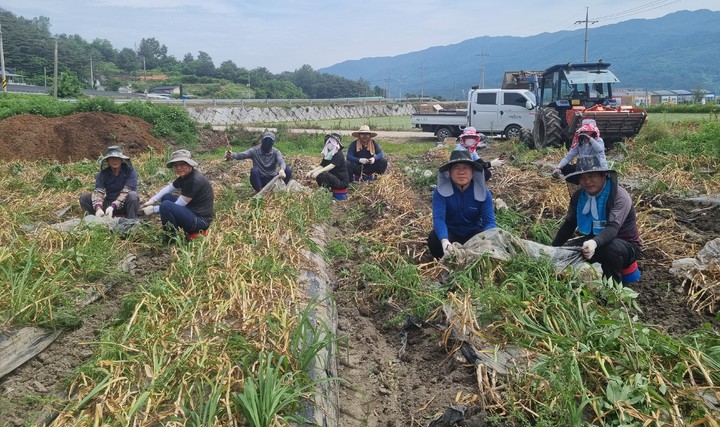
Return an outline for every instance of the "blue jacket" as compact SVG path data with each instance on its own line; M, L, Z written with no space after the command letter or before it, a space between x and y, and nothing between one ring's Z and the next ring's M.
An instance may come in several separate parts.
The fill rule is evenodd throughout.
M459 188L453 184L453 194L449 196L442 196L436 187L433 194L432 209L434 231L440 240L447 239L450 231L457 236L468 237L496 227L493 199L490 191L486 189L486 198L483 202L476 200L473 189L475 182L474 179L465 191L461 192Z

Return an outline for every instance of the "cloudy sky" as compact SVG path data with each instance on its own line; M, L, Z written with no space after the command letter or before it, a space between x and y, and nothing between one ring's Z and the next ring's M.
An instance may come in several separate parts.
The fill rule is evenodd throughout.
M452 44L480 36L522 36L583 28L587 7L591 28L632 19L652 19L679 10L720 9L720 0L555 0L549 1L531 0L493 1L485 0L144 0L0 0L0 7L28 19L43 16L50 18L52 34L77 34L90 43L96 38L109 40L116 49L135 48L143 38L154 38L168 48L168 53L181 60L189 51L195 58L200 50L208 53L217 67L227 59L244 68L265 67L274 73L293 71L306 63L316 70L347 60L383 56L392 56L436 46Z

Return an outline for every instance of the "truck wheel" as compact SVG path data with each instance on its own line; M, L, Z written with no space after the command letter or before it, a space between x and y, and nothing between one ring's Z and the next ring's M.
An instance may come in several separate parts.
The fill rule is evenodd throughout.
M436 137L438 142L444 142L445 139L453 136L453 133L451 129L447 127L443 127L438 129L436 133Z
M531 149L535 148L533 137L532 130L525 128L521 128L519 134L519 138L522 143L526 146Z
M506 139L519 138L520 136L521 127L518 125L512 124L514 125L508 125L505 129L503 133Z
M546 108L539 111L540 116L536 119L533 135L535 148L540 149L547 147L562 147L563 145L561 124L559 114L557 110L550 108Z

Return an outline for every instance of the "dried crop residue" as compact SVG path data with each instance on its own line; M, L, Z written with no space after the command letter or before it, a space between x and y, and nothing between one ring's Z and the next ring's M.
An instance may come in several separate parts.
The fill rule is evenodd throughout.
M383 284L358 282L357 266L370 259L347 259L331 265L338 308L340 341L339 374L346 382L340 392L340 426L424 426L452 404L471 402L478 389L475 370L442 346L442 319L434 319L435 325L411 320L401 327L391 327L389 320L399 312L393 301L377 304L377 289ZM703 209L668 195L662 198L662 215L673 220L663 225L664 239L646 236L645 256L640 262L643 278L632 287L640 293L641 321L656 325L674 335L682 335L714 319L692 312L687 305L686 289L667 271L673 257L690 256L707 241L720 236L720 209ZM122 295L153 272L166 268L171 258L167 253L146 253L138 255L134 282L113 289L98 304L96 317L88 320L79 331L65 333L42 354L0 380L0 425L16 426L34 423L42 409L42 399L67 392L62 383L72 370L90 357L92 346L83 344L97 340L103 327L116 315ZM430 188L415 190L405 179L399 166L405 159L391 158L391 173L381 179L393 177L393 183L375 182L353 189L347 201L335 203L330 239L344 240L362 234L361 243L385 241L422 265L430 260L423 245L430 226ZM43 119L33 116L20 116L0 122L0 156L12 159L28 141L45 141L45 145L26 156L30 159L46 158L58 160L96 158L107 145L122 144L131 154L134 147L151 147L161 152L165 146L149 134L149 127L133 118L102 113L85 113L65 118ZM489 186L494 195L525 215L559 218L563 213L563 202L552 198L568 200L564 183L551 180L537 165L511 163L495 170ZM235 162L228 171L206 161L202 173L228 185L246 179L249 162ZM235 138L217 132L201 131L198 152L215 152ZM317 164L318 158L288 158L295 168L294 175L306 185L314 185L304 178L305 173ZM418 167L434 170L447 159L447 154L439 151L412 160ZM657 201L643 200L640 194L633 194L640 217L657 219ZM480 154L487 160L510 149L507 142L493 143ZM464 422L465 427L486 425L481 412ZM356 215L360 210L364 216L352 224L339 218ZM401 224L393 229L388 226L392 221ZM392 138L398 142L410 142L405 138ZM62 144L57 143L59 135L65 135Z
M151 134L151 125L139 118L125 115L109 113L78 113L73 115L53 118L45 118L41 116L24 114L11 117L0 121L0 156L4 161L17 160L55 160L61 162L70 162L85 159L97 159L108 146L119 145L123 147L126 154L131 156L152 149L162 153L168 145Z

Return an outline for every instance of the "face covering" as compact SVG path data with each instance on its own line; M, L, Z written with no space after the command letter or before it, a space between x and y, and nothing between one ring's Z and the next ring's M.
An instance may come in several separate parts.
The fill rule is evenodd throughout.
M332 160L333 156L341 149L341 145L337 139L333 137L329 137L326 142L322 151L321 150L321 154L325 160Z
M271 152L274 142L271 138L265 137L261 142L261 149L262 153L267 154Z

